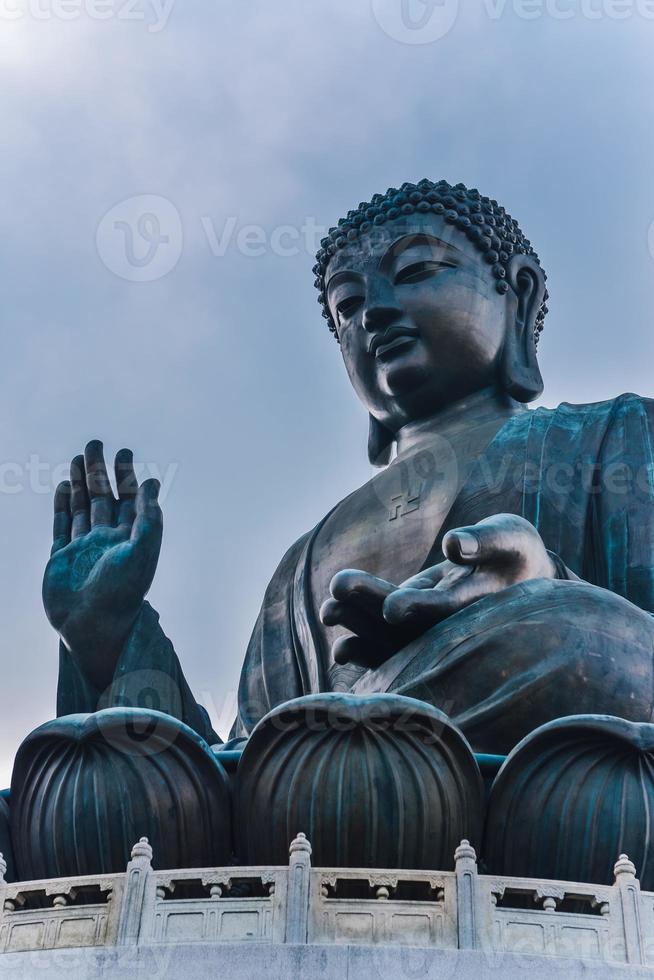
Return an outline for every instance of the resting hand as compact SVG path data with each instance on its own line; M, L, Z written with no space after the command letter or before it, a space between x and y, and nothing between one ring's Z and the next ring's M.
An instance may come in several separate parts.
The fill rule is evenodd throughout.
M397 626L411 623L429 628L481 598L501 591L517 583L534 579L557 578L558 570L535 527L523 518L509 514L500 514L484 520L473 526L455 529L447 533L443 541L443 550L446 560L403 583L384 603L383 614L387 622Z
M321 617L325 625L344 625L351 633L336 640L331 651L338 663L353 662L366 667L376 667L426 630L481 598L501 591L516 583L532 579L557 578L558 571L537 530L526 519L510 514L499 514L471 526L455 529L447 533L443 541L445 561L421 572L397 586L363 572L348 570L334 577L330 589L333 596L322 605Z
M395 585L361 570L346 569L335 575L330 584L331 597L324 602L319 613L324 626L343 626L350 632L338 637L332 645L332 656L336 663L343 664L350 662L369 668L378 666L409 642L415 636L412 627L389 625L383 614L385 601L397 589Z

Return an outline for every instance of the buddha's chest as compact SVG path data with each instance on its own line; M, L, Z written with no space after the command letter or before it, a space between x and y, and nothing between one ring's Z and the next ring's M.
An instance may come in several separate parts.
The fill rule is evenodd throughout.
M422 452L405 462L398 461L343 502L326 522L316 538L312 559L312 590L317 607L328 596L331 577L343 568L359 568L397 584L420 570L427 558L459 491L463 474L454 454Z

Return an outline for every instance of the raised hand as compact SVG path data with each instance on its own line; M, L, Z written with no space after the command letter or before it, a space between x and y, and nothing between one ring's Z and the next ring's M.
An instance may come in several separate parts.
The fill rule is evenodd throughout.
M499 514L471 526L450 530L442 542L445 561L421 572L397 586L360 571L346 570L335 576L330 587L332 595L321 607L321 617L324 625L342 625L352 632L337 639L332 648L334 659L340 663L353 662L366 667L376 667L426 630L481 598L526 580L557 577L558 570L537 531L529 522L515 515Z
M111 683L118 658L153 580L161 546L163 520L158 502L159 482L150 478L138 486L131 451L123 449L116 455L115 468L118 498L114 497L107 472L101 441L91 441L83 454L71 462L71 479L59 485L56 490L52 553L44 574L43 599L47 617L78 662L88 680L101 692Z

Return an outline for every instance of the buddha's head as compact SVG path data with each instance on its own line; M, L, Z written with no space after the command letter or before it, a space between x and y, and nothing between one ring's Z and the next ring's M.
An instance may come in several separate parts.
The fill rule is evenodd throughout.
M424 180L379 194L340 221L323 240L314 271L325 318L338 341L350 380L371 417L369 451L372 462L386 462L395 433L410 421L425 418L477 392L494 387L520 402L529 402L539 396L543 386L536 356L536 346L547 310L545 276L535 252L515 221L497 203L464 186Z

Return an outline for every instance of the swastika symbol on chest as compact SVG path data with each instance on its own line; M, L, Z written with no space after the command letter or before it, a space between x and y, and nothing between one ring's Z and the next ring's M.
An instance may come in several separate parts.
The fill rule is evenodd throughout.
M408 490L404 492L396 495L391 498L391 506L388 520L393 521L419 509L421 500L420 490L416 491Z

